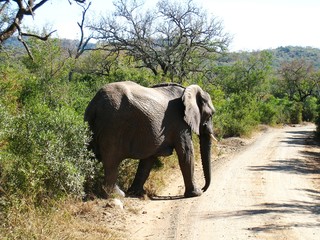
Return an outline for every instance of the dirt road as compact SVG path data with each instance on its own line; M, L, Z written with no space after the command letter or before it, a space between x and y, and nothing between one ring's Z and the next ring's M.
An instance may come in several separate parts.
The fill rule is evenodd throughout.
M177 176L176 180L161 194L165 197L160 197L156 200L143 202L137 215L127 218L127 239L182 239L186 240L197 239L224 239L228 240L235 239L309 239L320 239L320 147L310 140L310 136L314 130L314 125L305 125L307 126L286 127L279 129L269 129L258 137L241 151L230 155L226 158L220 159L213 163L213 180L209 190L200 197L188 199L178 197L183 191L182 176ZM198 178L198 182L202 181L201 171L197 171Z

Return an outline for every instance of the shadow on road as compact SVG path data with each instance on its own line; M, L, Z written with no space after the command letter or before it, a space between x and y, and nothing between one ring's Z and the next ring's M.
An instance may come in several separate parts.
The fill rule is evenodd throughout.
M314 216L318 217L320 214L320 191L316 191L312 189L294 189L297 191L301 191L301 194L307 193L311 197L312 201L294 201L286 203L265 203L257 205L253 205L252 208L234 212L218 212L208 213L204 215L204 219L214 219L239 218L252 218L252 222L256 222L253 218L261 219L261 215L266 217L272 221L266 221L266 223L256 227L253 227L246 229L255 232L262 232L286 229L291 228L309 228L320 227L320 222L317 222L310 220L310 222L301 222L297 221L295 217L290 217L290 215L297 216L297 214L302 215ZM281 223L281 221L274 221L271 219L278 219L287 215L287 219L292 219L291 223Z
M273 160L270 165L262 166L251 166L248 170L255 171L272 171L285 172L293 174L305 174L303 175L310 174L320 174L320 165L316 165L311 163L312 162L305 162L299 159L292 159L288 160Z
M286 203L265 203L257 205L252 205L252 209L233 212L220 212L210 213L205 216L206 219L212 219L210 218L216 219L232 217L241 217L261 215L274 214L299 214L316 215L320 215L320 192L312 189L294 189L295 191L299 191L303 194L307 193L311 197L312 201L308 202L309 201L294 201ZM320 225L320 221L318 224Z
M290 229L294 227L307 228L315 228L320 226L320 224L316 223L292 223L288 224L266 224L262 226L250 228L247 230L249 230L256 233L261 232L265 232L280 231L286 229Z
M309 131L286 131L287 134L293 135L293 137L289 137L283 141L280 141L289 144L296 145L300 145L317 146L319 147L320 146L320 142L316 141L313 139L314 133L313 129Z
M304 157L301 159L289 159L284 160L282 159L278 159L272 160L271 164L264 166L251 166L248 170L255 171L274 171L285 172L293 174L320 174L320 152L314 150L320 148L319 142L315 141L312 136L313 131L287 131L291 136L294 135L294 137L290 137L280 142L286 143L290 145L305 145L305 150L298 152Z
M176 196L150 196L148 197L152 200L172 200L187 199L182 195L178 195Z

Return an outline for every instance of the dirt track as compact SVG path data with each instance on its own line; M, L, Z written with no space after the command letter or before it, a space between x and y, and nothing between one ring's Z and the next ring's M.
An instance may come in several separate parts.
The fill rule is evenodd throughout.
M212 183L208 191L200 197L190 199L178 198L183 191L182 178L180 174L162 194L163 196L151 201L141 201L139 210L137 214L127 215L126 223L127 239L224 239L228 240L235 239L320 239L320 147L309 138L314 130L314 125L305 125L307 126L286 127L279 129L270 129L258 136L255 141L244 147L242 151L231 154L227 157L214 161ZM198 182L201 186L201 170L197 172L199 178Z

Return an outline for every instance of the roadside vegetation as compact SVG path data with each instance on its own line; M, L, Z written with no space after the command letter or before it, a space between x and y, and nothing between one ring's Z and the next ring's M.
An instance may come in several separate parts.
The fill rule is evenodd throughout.
M217 111L214 120L216 138L236 136L247 136L261 124L271 125L298 124L304 121L316 122L318 135L320 131L320 50L311 48L287 47L255 52L228 52L229 35L223 32L221 23L207 15L190 0L183 7L166 0L159 1L155 12L140 14L143 10L133 1L115 1L116 8L114 18L106 17L90 25L86 25L92 34L88 37L83 35L85 15L91 4L83 5L83 20L79 27L81 34L80 42L50 38L46 32L36 34L48 36L47 41L18 32L24 39L22 44L9 38L2 37L0 43L0 239L74 239L78 238L69 231L78 225L74 218L79 210L70 209L70 202L76 206L86 197L99 196L101 192L102 173L101 166L87 149L90 134L83 118L85 108L98 89L106 83L129 80L148 86L162 82L175 82L183 85L198 84L210 94ZM155 193L163 181L163 176L159 175L177 167L175 156L160 160L154 170L161 169L158 174L153 174L148 182L149 193ZM121 166L119 183L126 190L135 173L137 161L125 161ZM11 17L6 4L11 1L0 1L0 13L6 14L7 18L0 18L0 33L4 33L9 24L5 22ZM115 237L106 230L94 228L98 238L111 239ZM98 41L94 44L87 42L95 36ZM58 224L63 218L64 224Z

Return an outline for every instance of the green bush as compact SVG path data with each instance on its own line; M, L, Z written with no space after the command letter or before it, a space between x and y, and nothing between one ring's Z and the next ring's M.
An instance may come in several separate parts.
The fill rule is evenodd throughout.
M259 107L260 123L270 125L274 125L278 123L279 123L278 114L280 110L277 99L275 97L271 96L266 100L259 103Z
M35 201L42 201L48 198L58 198L68 194L79 196L83 193L83 185L85 180L93 177L94 173L93 168L93 163L90 159L91 154L87 151L87 143L89 140L89 136L86 124L83 121L83 117L78 115L74 110L66 107L62 107L54 110L43 104L37 104L32 107L26 109L18 116L14 120L9 133L8 144L5 155L2 156L6 166L3 178L3 181L7 192L17 193L34 198Z
M259 117L258 106L257 102L248 94L245 93L241 94L233 94L221 105L217 109L217 113L214 120L216 131L219 137L241 136L250 134L253 129L259 124Z
M292 106L291 104L290 113L290 123L293 124L300 124L302 121L302 113L303 107L302 103L298 102L293 102Z
M297 124L302 122L302 104L297 102L289 101L288 99L284 98L283 99L275 98L274 96L270 96L266 101L260 102L259 106L260 120L261 123L266 124L272 125L279 124Z
M314 122L316 119L318 113L318 109L317 98L315 97L308 97L304 103L303 104L303 108L302 115L303 121L312 122Z

